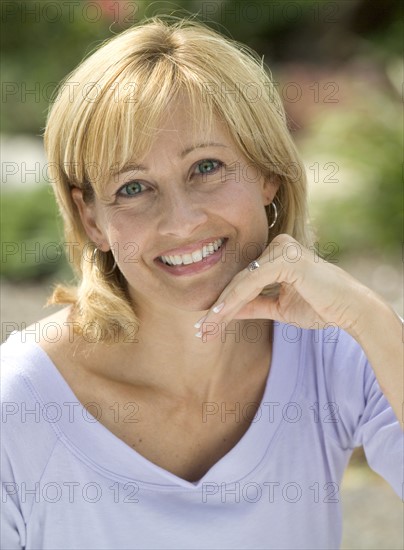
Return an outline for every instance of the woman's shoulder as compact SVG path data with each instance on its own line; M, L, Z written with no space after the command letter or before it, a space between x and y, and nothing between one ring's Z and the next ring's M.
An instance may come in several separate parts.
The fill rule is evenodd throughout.
M62 340L64 336L68 335L71 331L74 323L70 322L71 310L70 306L61 309L39 320L32 323L28 326L24 323L25 328L21 330L12 330L10 333L6 334L6 338L2 345L3 346L11 341L14 345L16 341L16 337L20 338L20 344L31 343L35 343L41 346L48 341L56 342Z
M1 347L2 352L8 359L15 358L19 360L25 357L29 357L35 350L39 348L49 355L52 356L57 354L63 356L68 346L78 342L78 338L74 328L77 323L71 320L71 307L65 307L40 320L34 322L23 330L19 331L13 331L8 337Z
M71 319L70 308L65 308L32 324L24 330L13 332L1 347L2 400L29 403L36 402L32 405L46 408L46 404L57 400L64 401L86 399L91 402L93 394L93 386L96 380L94 373L99 365L104 359L108 351L100 342L89 341L74 329L74 325L80 322L76 319Z
M357 341L348 333L334 323L330 323L322 328L316 322L311 328L302 328L296 323L288 323L286 324L275 322L277 338L277 343L283 350L297 350L297 355L308 369L310 365L314 368L318 369L321 364L324 369L334 371L338 369L341 375L348 370L352 375L352 368L362 366L364 366L365 355L363 350Z
M2 398L6 397L10 391L13 396L27 392L27 380L38 378L46 369L47 364L57 357L62 357L69 339L68 323L69 313L69 308L65 308L39 321L33 323L24 330L12 332L1 346L1 364Z
M375 376L364 351L358 342L346 331L334 324L330 324L322 329L316 326L309 329L300 327L296 324L278 326L278 341L280 341L281 353L282 358L293 356L300 369L302 388L317 401L333 402L338 401L342 406L346 401L348 406L352 406L352 397L356 395L356 402L363 404L367 388L375 382Z
M51 452L58 440L58 434L54 426L52 417L55 407L61 399L63 387L60 383L58 374L48 355L41 346L41 330L50 322L59 322L66 313L53 315L33 324L22 331L14 331L1 346L1 394L2 450L5 454L4 466L10 478L22 471L27 476L36 474L44 467Z

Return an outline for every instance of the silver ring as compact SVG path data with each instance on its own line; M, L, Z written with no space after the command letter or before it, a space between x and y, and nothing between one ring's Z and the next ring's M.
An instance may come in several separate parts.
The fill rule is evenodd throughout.
M253 271L259 268L260 267L260 263L259 265L258 261L254 260L248 265L248 269L249 271Z

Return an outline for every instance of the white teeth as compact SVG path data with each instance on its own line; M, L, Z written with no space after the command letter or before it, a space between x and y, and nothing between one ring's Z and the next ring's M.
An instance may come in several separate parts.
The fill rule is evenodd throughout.
M194 263L201 261L203 257L203 248L202 250L196 251L192 253L192 259Z
M183 255L182 256L182 262L186 265L193 263L192 255L190 254L185 254Z
M213 242L203 246L201 249L195 251L190 254L162 256L160 258L163 262L169 265L188 265L192 263L196 263L202 261L206 257L212 254L216 251L223 245L224 239L218 239Z

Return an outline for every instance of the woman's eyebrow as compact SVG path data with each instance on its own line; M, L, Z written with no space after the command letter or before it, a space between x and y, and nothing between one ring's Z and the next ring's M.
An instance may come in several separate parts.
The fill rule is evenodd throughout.
M190 147L186 149L185 149L180 155L181 160L183 158L194 150L200 148L204 148L212 146L225 147L227 148L229 146L220 143L214 142L208 142L206 143L201 143Z
M127 172L131 172L136 171L145 172L149 170L146 166L139 164L137 164L130 162L126 164L122 167L122 168L113 173L113 176L117 176L123 174Z

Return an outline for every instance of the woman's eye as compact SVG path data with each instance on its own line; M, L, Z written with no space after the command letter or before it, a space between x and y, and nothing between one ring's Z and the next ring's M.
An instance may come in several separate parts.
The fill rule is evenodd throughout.
M145 187L143 184L138 181L132 181L122 186L118 192L119 195L128 196L132 196L137 195L141 193Z
M207 159L198 163L196 169L196 173L199 174L208 174L216 171L221 165L222 164L218 161L209 159Z

